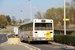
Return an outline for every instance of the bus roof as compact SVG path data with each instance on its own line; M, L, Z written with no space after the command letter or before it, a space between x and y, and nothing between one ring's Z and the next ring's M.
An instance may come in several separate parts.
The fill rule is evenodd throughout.
M33 23L33 20L30 20L30 21L20 24L21 26L26 24ZM36 20L54 20L52 19L33 19Z
M20 24L21 26L27 24L32 23L34 21L30 21Z

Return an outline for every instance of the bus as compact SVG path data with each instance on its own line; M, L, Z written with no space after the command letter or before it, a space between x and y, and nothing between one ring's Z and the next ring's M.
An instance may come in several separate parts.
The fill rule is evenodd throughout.
M26 41L30 42L29 43L38 41L38 42L42 41L40 42L48 43L48 41L53 41L54 39L54 24L52 19L34 19L34 20L26 22L21 24L19 28L19 36L21 40L22 42L22 40Z

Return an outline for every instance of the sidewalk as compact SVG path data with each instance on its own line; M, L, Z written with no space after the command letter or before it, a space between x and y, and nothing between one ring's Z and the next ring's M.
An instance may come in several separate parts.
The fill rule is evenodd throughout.
M0 46L0 50L30 50L30 49L24 46L20 45L2 45L4 46Z

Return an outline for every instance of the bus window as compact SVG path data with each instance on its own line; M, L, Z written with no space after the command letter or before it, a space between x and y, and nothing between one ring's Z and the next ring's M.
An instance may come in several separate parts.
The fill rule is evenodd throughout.
M35 30L52 30L52 23L35 23Z

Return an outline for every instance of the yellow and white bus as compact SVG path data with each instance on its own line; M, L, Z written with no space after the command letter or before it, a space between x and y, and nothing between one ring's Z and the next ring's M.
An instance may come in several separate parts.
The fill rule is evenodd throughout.
M54 33L54 27L53 20L51 19L35 19L35 20L27 22L21 24L19 28L19 36L21 40L28 41L29 43L37 41L39 42L39 41L43 42L48 43L48 41L53 41Z

